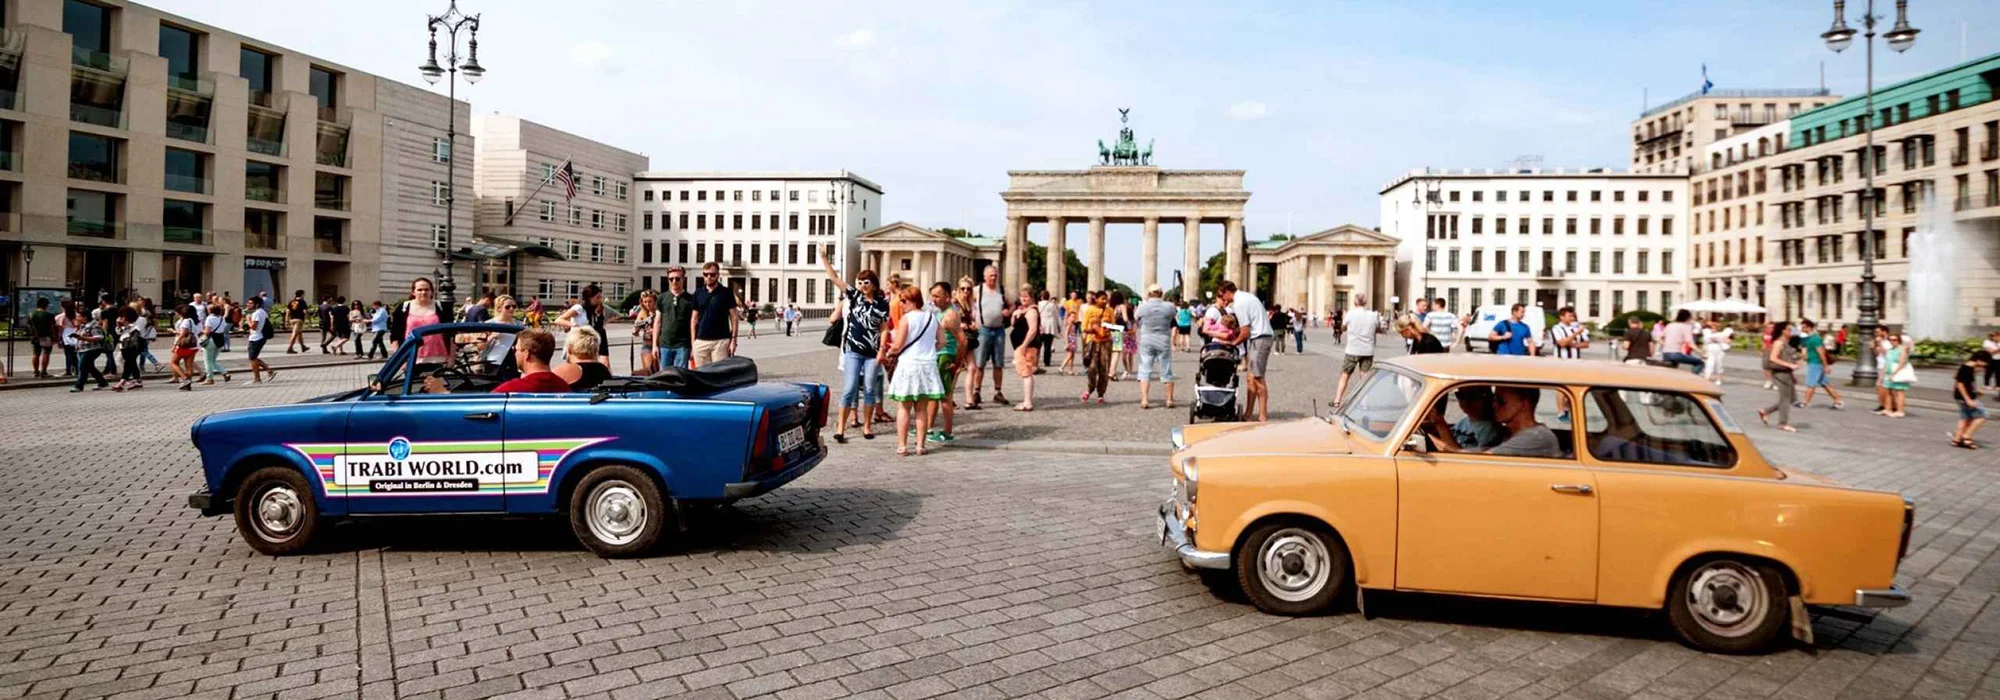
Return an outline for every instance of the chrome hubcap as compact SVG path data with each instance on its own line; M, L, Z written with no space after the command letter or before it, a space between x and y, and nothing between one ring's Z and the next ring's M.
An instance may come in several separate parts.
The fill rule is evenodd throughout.
M645 503L633 486L624 481L612 480L599 485L589 500L586 519L593 536L607 544L620 545L629 543L638 538L648 521L648 514Z
M1696 622L1707 631L1723 637L1741 636L1761 625L1770 610L1769 593L1760 575L1744 566L1733 562L1713 562L1696 571L1689 587L1687 603Z
M1330 567L1331 561L1325 546L1318 536L1299 528L1286 528L1276 533L1265 541L1257 553L1257 564L1261 580L1267 592L1275 597L1288 602L1300 602L1311 598L1321 592L1331 576Z
M298 494L288 486L276 485L267 488L260 493L255 502L255 516L260 536L267 540L280 542L290 539L302 523L302 507Z

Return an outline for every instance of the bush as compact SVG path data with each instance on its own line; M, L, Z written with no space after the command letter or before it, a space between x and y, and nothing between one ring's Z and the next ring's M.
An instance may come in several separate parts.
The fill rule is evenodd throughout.
M1632 310L1615 315L1608 321L1604 330L1604 334L1609 337L1622 337L1629 324L1629 319L1634 318L1640 319L1642 327L1649 329L1654 322L1664 320L1663 316L1655 312L1644 310Z
M1973 338L1956 341L1946 341L1926 339L1920 340L1914 344L1912 355L1914 362L1930 364L1957 364L1962 362L1974 352L1982 348L1980 339Z
M638 289L634 289L627 294L614 308L622 314L638 306L642 290Z

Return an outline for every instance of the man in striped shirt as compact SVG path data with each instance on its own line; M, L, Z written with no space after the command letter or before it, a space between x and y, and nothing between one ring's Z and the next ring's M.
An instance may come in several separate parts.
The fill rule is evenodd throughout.
M1560 323L1549 330L1554 348L1554 356L1560 359L1580 359L1584 348L1589 346L1589 334L1578 321L1574 307L1566 307L1559 309Z
M1430 311L1420 319L1445 348L1450 349L1458 338L1457 330L1461 326L1458 317L1447 309L1444 297L1434 299Z

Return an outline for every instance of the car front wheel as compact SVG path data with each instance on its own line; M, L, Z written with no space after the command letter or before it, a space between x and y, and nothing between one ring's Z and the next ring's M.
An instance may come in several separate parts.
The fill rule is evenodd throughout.
M1676 634L1691 646L1702 650L1723 653L1748 653L1766 649L1784 632L1790 617L1787 588L1780 573L1772 566L1756 561L1731 558L1715 558L1690 566L1674 581L1667 604L1669 620Z
M266 555L281 556L308 551L323 526L310 485L302 474L292 469L281 467L264 467L252 473L239 484L234 502L234 515L240 536L255 550Z
M1262 525L1253 530L1240 547L1235 558L1237 577L1243 592L1261 611L1280 615L1312 615L1330 612L1343 595L1351 579L1351 563L1344 543L1325 528L1294 523L1281 522Z
M663 494L649 476L635 468L624 466L601 467L586 474L571 494L569 505L569 517L574 533L587 548L603 557L614 558L641 556L650 552L660 543L670 515Z

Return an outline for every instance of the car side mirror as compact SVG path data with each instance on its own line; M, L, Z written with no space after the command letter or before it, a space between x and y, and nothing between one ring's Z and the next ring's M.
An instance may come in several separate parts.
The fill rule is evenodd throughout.
M367 386L370 391L377 392L381 392L383 389L380 379L378 375L367 375L366 380Z
M1420 432L1413 432L1406 441L1403 446L1403 451L1416 454L1422 454L1430 452L1428 438Z

